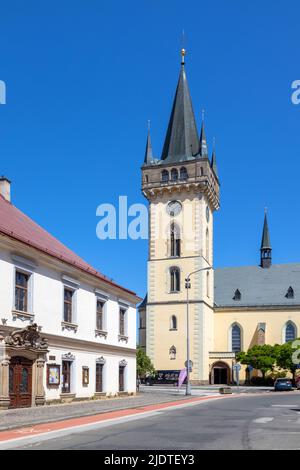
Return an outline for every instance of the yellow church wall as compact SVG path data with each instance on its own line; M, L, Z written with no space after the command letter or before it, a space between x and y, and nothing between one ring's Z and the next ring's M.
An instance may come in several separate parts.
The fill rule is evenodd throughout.
M284 343L284 329L287 322L290 321L294 323L297 329L298 335L300 331L300 309L293 310L284 308L280 309L273 308L268 310L258 309L251 309L235 310L215 309L214 318L214 351L230 351L230 331L231 327L234 323L238 323L241 328L242 336L242 350L246 350L257 343L256 338L257 328L259 323L265 323L265 344L280 344Z

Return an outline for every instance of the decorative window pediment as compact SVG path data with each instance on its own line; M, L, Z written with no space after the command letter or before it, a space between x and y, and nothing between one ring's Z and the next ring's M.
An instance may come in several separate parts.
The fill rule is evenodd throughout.
M62 355L62 360L67 361L73 361L75 360L75 356L70 352Z
M106 359L102 356L96 359L96 364L100 364L104 365L106 363Z

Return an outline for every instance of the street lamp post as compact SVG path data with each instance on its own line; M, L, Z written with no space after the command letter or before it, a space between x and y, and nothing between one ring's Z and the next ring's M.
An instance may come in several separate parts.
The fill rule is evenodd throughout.
M202 271L214 269L210 266L208 267L202 268L195 271L191 273L187 276L185 280L186 296L186 326L187 330L186 335L187 357L186 367L187 369L186 395L189 396L191 395L190 373L190 343L189 322L189 290L191 287L190 277L195 274Z

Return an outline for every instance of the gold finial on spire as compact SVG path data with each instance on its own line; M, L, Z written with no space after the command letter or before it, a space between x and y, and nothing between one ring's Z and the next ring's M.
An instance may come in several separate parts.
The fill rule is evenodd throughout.
M181 50L181 59L182 57L181 62L181 64L184 65L185 63L185 59L186 51L183 47Z
M181 56L182 60L181 58L181 64L184 65L185 63L185 57L186 53L185 44L185 33L183 29L182 34L182 41Z
M148 119L148 132L150 132L151 126L151 121L152 120Z
M268 209L265 205L264 212L266 216Z
M202 120L204 123L205 114L205 110L206 109L202 108Z

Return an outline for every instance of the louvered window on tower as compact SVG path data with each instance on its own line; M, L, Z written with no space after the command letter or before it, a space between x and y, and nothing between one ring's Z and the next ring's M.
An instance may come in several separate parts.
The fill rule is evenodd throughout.
M177 169L172 169L171 172L171 180L173 181L177 181L178 179L178 173Z
M184 167L183 166L180 170L180 180L187 180L188 176L187 169Z
M241 292L237 289L234 294L233 300L238 301L242 300L241 299Z
M290 286L288 289L287 293L286 293L285 297L289 299L293 299L294 297L294 291L292 287Z
M162 182L168 182L169 180L169 172L167 170L163 170L161 174Z

